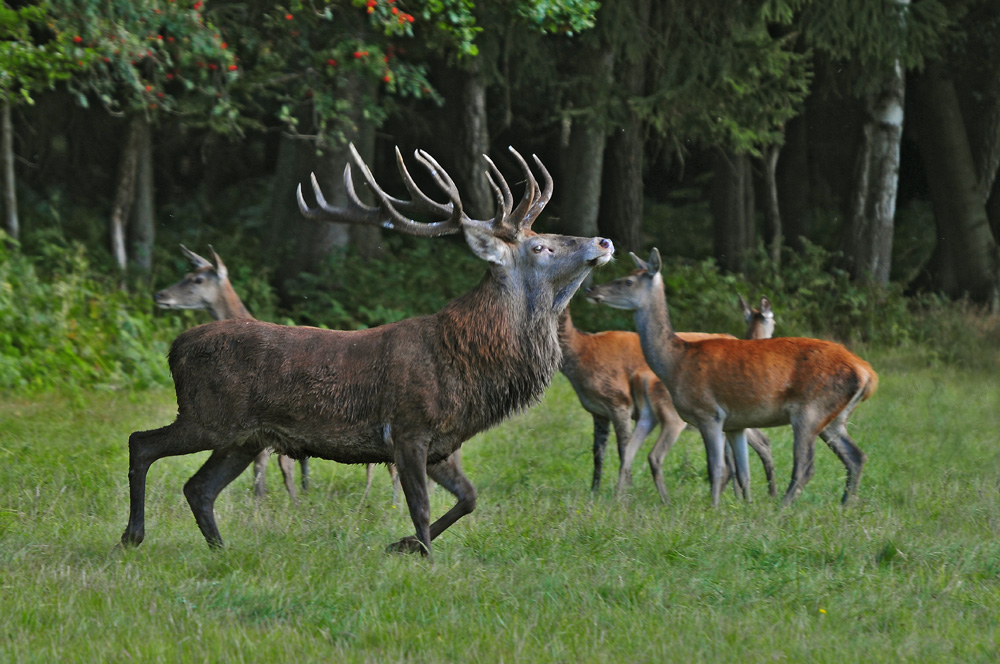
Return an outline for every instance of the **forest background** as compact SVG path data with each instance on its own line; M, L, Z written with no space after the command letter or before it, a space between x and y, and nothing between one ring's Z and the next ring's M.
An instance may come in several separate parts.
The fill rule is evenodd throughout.
M309 222L299 216L293 192L313 171L332 202L344 200L343 167L352 141L390 191L401 192L392 149L430 151L457 181L469 212L492 216L493 200L481 155L490 154L506 174L518 172L506 146L541 156L557 183L542 229L613 238L620 253L657 246L668 256L668 296L680 326L730 330L735 291L765 292L784 304L784 332L896 344L927 341L947 329L990 329L1000 298L1000 184L1000 6L988 1L773 0L720 3L637 0L357 0L290 2L44 0L4 3L0 19L0 65L2 206L6 239L0 277L0 387L18 389L66 384L140 385L169 382L161 359L172 336L205 316L155 313L149 294L186 271L179 243L206 255L210 244L224 257L237 290L258 318L343 328L365 327L431 311L478 279L483 270L457 239L413 240L375 229ZM630 317L583 306L577 316L585 328L628 327ZM976 355L945 332L940 353ZM941 306L960 312L954 323L942 323Z

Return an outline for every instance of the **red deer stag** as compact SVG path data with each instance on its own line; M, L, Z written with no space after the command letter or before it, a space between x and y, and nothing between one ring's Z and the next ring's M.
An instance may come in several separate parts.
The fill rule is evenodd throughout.
M375 208L362 203L355 192L350 164L345 167L346 205L338 208L327 204L313 176L317 207L307 207L299 187L297 194L301 212L310 219L377 225L424 237L461 232L475 254L490 264L487 274L474 289L450 302L439 312L357 332L283 326L252 320L216 321L181 333L168 354L178 402L178 418L163 429L133 433L129 441L130 515L121 542L137 546L144 538L145 479L150 463L165 456L212 450L210 458L183 488L200 529L210 546L223 545L212 509L217 496L268 442L279 452L295 457L312 456L347 463L396 463L415 533L389 546L391 550L431 555L431 541L476 506L476 489L462 472L458 451L463 442L540 399L562 360L557 337L557 317L591 269L612 259L613 245L609 240L534 233L531 226L551 197L553 181L538 158L534 159L544 179L541 191L524 158L511 150L526 175L525 194L515 209L511 190L493 162L486 157L489 178L499 205L493 220L474 220L465 213L454 181L427 153L417 150L416 156L449 200L442 204L419 191L396 150L400 173L412 200L398 200L384 192L352 146L352 158L379 203ZM427 475L458 498L455 505L431 524L427 485ZM437 218L427 222L414 221L409 215Z
M668 388L678 413L699 429L705 444L712 487L712 504L718 505L724 474L724 448L727 437L733 448L737 475L748 473L746 428L792 425L794 438L793 476L782 502L788 506L802 491L814 472L813 461L816 435L820 436L848 469L843 503L857 491L866 456L847 433L846 421L856 406L874 393L879 379L870 365L837 343L805 338L782 338L762 340L710 339L689 342L680 338L671 327L663 286L659 251L653 248L648 264L632 254L638 270L623 278L588 289L587 297L615 308L633 310L645 360Z
M650 369L643 356L638 333L614 330L595 333L580 332L574 325L567 307L560 318L560 342L563 352L562 372L568 378L585 410L592 414L594 425L593 449L594 463L592 491L599 490L603 462L610 426L614 427L620 463L617 491L619 495L631 482L631 467L638 450L654 427L660 425L660 433L648 458L655 486L663 502L670 502L662 471L664 458L687 425L674 408L668 390ZM748 443L759 456L766 476L770 495L777 495L777 490L769 439L763 432L753 429L748 432ZM768 338L773 334L774 324L768 303L767 314L750 309L740 295L741 306L750 311L748 322L753 321L747 332L748 338ZM689 341L704 338L733 336L701 333L679 333L680 337Z
M182 280L154 294L153 299L159 307L166 309L208 310L215 320L234 319L254 319L232 286L228 276L228 269L214 249L210 246L216 265L181 245L181 249L194 266L194 270L184 276ZM266 448L254 459L254 493L259 499L266 495L266 465L271 452L270 448ZM284 455L278 455L278 462L287 491L294 500L298 496L294 480L294 459ZM309 475L308 458L304 457L300 459L302 490L309 490ZM397 503L401 489L395 469L390 463L388 469L393 482L393 504ZM368 464L365 489L362 496L362 503L371 490L374 464Z

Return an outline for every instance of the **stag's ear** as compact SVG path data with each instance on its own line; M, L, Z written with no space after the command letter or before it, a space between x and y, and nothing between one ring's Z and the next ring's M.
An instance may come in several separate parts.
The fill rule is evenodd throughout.
M484 260L497 265L507 265L510 261L510 249L504 241L494 235L488 230L473 224L464 224L463 227L466 240L469 246L476 255Z

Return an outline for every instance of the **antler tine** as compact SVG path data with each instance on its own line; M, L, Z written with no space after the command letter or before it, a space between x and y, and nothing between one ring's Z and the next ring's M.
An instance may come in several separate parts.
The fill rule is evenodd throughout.
M517 208L512 214L513 220L517 228L530 228L532 220L526 216L531 209L538 197L538 185L527 163L516 149L511 146L508 149L515 157L525 174L525 192Z
M307 218L335 222L377 225L422 237L431 237L458 232L461 228L461 206L447 205L435 202L419 192L405 168L401 166L407 188L419 200L415 201L404 201L388 195L377 183L369 168L352 143L349 147L353 161L361 171L366 184L379 201L379 205L375 207L364 204L358 196L354 185L350 163L345 166L344 175L347 203L346 207L336 207L326 202L315 175L310 175L318 207L312 209L305 204L301 184L297 187L296 196L300 211ZM427 223L418 222L403 215L398 208L408 211L419 211L450 215L447 220ZM435 173L435 179L441 184L443 180ZM456 191L452 199L458 197ZM397 161L402 164L400 156Z
M554 185L553 180L549 172L537 155L533 153L532 157L542 173L543 186L542 191L526 214L525 220L528 228L530 228L534 221L550 200L554 190Z
M487 175L491 184L497 191L498 195L502 196L503 216L508 216L513 207L513 197L510 189L505 179L493 161L489 156L484 154L483 156L488 165Z
M395 150L397 166L404 184L410 194L415 200L405 202L399 201L398 209L454 215L455 206L452 199L457 196L457 188L454 197L449 194L449 198L452 202L447 204L439 203L423 193L411 177L405 164L401 153L397 145ZM415 156L419 160L433 172L433 166L421 157L419 151L415 151Z

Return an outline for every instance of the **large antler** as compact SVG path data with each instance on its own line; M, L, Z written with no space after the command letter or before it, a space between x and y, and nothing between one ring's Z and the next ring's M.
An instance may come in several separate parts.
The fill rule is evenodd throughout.
M483 227L499 237L513 238L518 232L529 229L552 195L552 178L537 156L532 156L543 174L544 190L539 194L538 184L524 159L514 149L510 148L527 176L525 193L516 210L512 210L513 198L507 182L491 159L484 155L488 165L487 175L497 199L498 208L493 220L473 220L464 212L457 187L451 177L429 154L422 150L415 150L415 158L425 166L437 185L446 195L449 202L441 203L430 198L419 189L407 170L397 146L396 160L404 184L413 200L407 201L390 196L379 185L352 143L349 147L353 160L361 172L366 184L378 200L378 206L368 206L360 200L355 189L350 162L345 166L344 175L347 204L341 207L330 205L323 195L315 175L310 178L318 207L311 208L306 205L300 184L295 195L301 212L306 218L335 222L376 225L423 237L431 237L459 232L464 224ZM440 221L420 222L411 219L412 214L446 218Z

